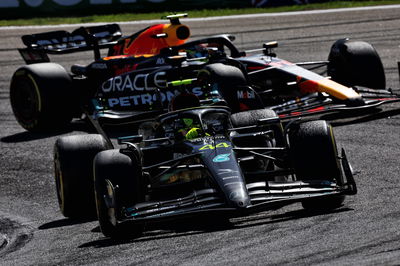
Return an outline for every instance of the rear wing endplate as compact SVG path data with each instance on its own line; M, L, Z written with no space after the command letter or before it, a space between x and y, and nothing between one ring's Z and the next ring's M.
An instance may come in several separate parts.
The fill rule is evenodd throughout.
M22 36L21 38L26 47L18 50L27 64L43 62L49 62L48 54L63 54L72 53L80 51L94 50L95 59L100 58L100 49L108 48L116 44L118 40L122 37L122 33L118 24L109 24L105 25L88 27L81 27L71 32L63 31L54 31Z

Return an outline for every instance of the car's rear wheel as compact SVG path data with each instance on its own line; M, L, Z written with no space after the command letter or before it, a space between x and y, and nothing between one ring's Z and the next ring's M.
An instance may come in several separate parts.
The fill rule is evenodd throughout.
M201 70L199 71L197 79L200 85L203 86L211 85L211 88L217 90L222 98L226 101L229 107L235 112L239 111L238 101L235 88L242 86L246 86L247 82L246 78L242 71L238 68L233 66L227 65L220 63L215 63L206 66Z
M343 179L340 168L335 140L331 126L325 121L320 120L302 123L292 127L289 133L290 153L291 162L296 174L296 179L304 181L313 181L317 180L334 182L339 185L343 185ZM340 195L336 195L328 197L304 200L302 203L305 209L317 209L324 210L337 208L343 205L344 196Z
M77 219L86 218L92 219L96 217L95 200L94 196L93 175L93 160L97 153L106 149L107 145L106 141L101 135L95 134L90 134L86 135L78 135L62 137L57 140L54 147L54 164L56 191L60 209L62 213L65 217Z
M65 69L60 65L52 63L39 63L37 64L27 65L20 68L15 72L12 78L10 88L10 99L13 112L19 124L28 131L35 131L58 130L66 126L71 120L79 105L79 101L72 96L74 96L72 83L72 79Z
M386 80L383 65L379 55L373 46L367 42L359 41L350 41L347 39L342 39L335 42L331 48L328 59L329 60L328 69L328 75L335 81L347 86L361 86L373 89L386 89Z
M113 238L130 238L139 235L143 230L143 225L132 225L128 227L118 221L122 211L122 208L131 207L136 203L144 201L144 192L141 175L141 169L140 164L137 159L122 153L117 149L100 152L96 157L94 163L94 176L96 203L97 214L101 230L105 236Z

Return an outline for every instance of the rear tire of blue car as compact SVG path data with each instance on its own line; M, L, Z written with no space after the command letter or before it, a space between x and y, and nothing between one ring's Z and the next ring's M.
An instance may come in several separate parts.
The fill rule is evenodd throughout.
M75 219L96 219L96 213L93 180L93 160L97 153L107 149L107 144L104 138L98 134L89 134L85 135L79 135L67 136L57 139L54 148L54 164L56 191L59 205L61 212L65 217Z
M350 41L347 39L343 39L336 41L332 46L328 58L328 75L331 76L332 80L347 86L361 86L373 89L386 89L386 80L383 65L379 55L373 46L367 42L359 41Z
M118 149L114 149L101 152L97 155L94 161L94 175L95 191L97 215L102 233L106 236L114 239L131 238L138 236L143 232L143 225L127 225L119 222L118 216L122 214L122 208L131 207L136 203L144 201L144 187L142 183L141 167L137 157L124 154ZM114 206L107 206L106 200L112 198L109 196L110 188L106 179L110 182L115 189L115 197Z
M343 185L344 181L338 159L337 147L331 126L325 121L319 120L317 121L311 121L299 124L292 127L289 132L290 154L292 165L295 171L297 180L306 181L320 180L334 182L338 185ZM301 203L305 209L318 210L328 210L340 207L344 203L345 196L341 195L305 200Z
M72 81L71 77L62 66L54 63L36 63L38 64L27 65L20 68L13 75L10 86L10 96L11 106L15 117L19 124L28 131L37 132L60 130L68 125L73 118L74 112L79 104L74 97Z

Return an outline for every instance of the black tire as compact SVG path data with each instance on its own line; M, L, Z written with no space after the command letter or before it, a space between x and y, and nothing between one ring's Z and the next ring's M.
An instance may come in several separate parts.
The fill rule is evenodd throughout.
M197 78L200 85L203 86L209 84L213 87L216 87L224 100L226 101L228 105L232 110L233 113L239 111L239 106L236 94L235 88L238 87L247 85L247 81L245 76L242 71L238 68L233 66L227 65L220 63L215 63L213 64L207 65L204 69L200 70Z
M66 126L71 121L79 103L73 96L73 89L71 77L63 67L57 64L51 63L40 63L36 64L28 65L19 68L13 75L10 86L10 99L13 112L19 124L28 131L42 131L57 130Z
M54 147L54 159L55 181L58 201L61 212L66 217L76 219L87 219L96 218L96 214L93 179L93 160L97 153L108 148L106 141L101 135L95 134L89 134L87 135L78 135L62 137L57 140Z
M101 230L104 235L115 239L126 238L131 238L140 235L143 230L143 225L138 225L126 227L118 221L117 217L120 212L122 207L132 207L135 203L144 201L144 191L142 182L141 169L140 164L129 156L122 153L117 149L100 152L96 156L94 162L94 176L96 203L97 214ZM111 217L104 198L108 196L107 183L106 179L110 181L113 187L117 187L116 196L116 206L113 206L115 217Z
M289 135L290 151L290 157L296 174L297 180L307 181L320 180L335 182L339 185L343 185L343 179L340 168L335 140L331 126L325 121L320 120L302 123L293 127L290 131ZM341 195L317 199L304 200L302 203L305 209L326 210L337 208L342 206L345 197Z
M258 110L253 110L232 114L231 117L232 127L244 127L257 125L257 121L261 119L274 118L278 118L278 116L274 110L268 109L256 109ZM275 126L271 128L275 132L274 140L278 146L284 146L283 133L283 127L280 123ZM258 142L257 138L252 137L252 142ZM253 146L248 143L246 146L250 147Z
M273 110L269 109L259 109L257 110L253 110L236 113L231 115L231 121L233 126L236 127L244 127L248 126L257 125L257 121L261 119L272 118L278 118L277 114Z
M283 146L283 129L280 123L269 128L274 131L274 138L267 138L261 135L259 136L251 136L243 138L238 139L234 139L235 146L242 147L268 147ZM261 109L257 110L253 110L232 114L231 117L232 127L237 128L257 125L257 121L261 119L274 118L278 118L277 114L273 110L269 109ZM257 169L272 170L274 166L274 164L268 160L264 160L254 160L241 162L242 169L247 170L253 170Z
M257 110L253 110L236 113L231 115L231 120L233 127L237 128L250 126L257 125L257 121L261 119L274 118L278 118L276 112L270 109L259 109ZM283 128L280 123L270 128L274 131L275 136L274 137L274 145L283 146L284 142L283 137ZM240 144L238 143L239 146L246 146L248 147L261 145L260 140L264 138L259 139L252 137L248 139L250 140L243 139ZM257 143L252 145L251 143Z
M328 66L328 75L335 81L347 86L361 86L373 89L386 89L386 80L383 65L379 55L373 46L367 42L357 41L349 41L346 39L342 39L335 42L331 48L328 58L329 63Z

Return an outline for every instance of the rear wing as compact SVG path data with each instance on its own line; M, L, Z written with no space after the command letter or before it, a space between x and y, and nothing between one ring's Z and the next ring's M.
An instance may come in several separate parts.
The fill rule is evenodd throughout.
M118 24L108 24L106 25L87 27L81 27L71 32L63 31L54 31L22 36L21 38L26 47L22 49L18 49L21 55L27 64L46 62L50 61L47 54L64 54L84 51L93 50L95 59L100 59L100 49L113 47L122 36L121 30Z

